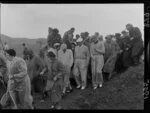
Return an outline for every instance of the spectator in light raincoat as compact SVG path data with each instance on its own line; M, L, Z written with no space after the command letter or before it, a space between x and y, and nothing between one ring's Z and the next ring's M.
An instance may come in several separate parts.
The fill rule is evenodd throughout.
M70 85L70 80L71 68L73 64L73 54L71 50L69 49L67 49L67 45L65 44L63 44L62 43L61 48L58 52L58 60L60 60L63 64L65 67L67 71L67 73L64 77L64 86L63 93L65 94L66 93L66 89L69 88L68 93L70 89L71 90L72 90L71 83Z
M31 95L31 86L30 79L27 73L27 69L26 62L21 58L16 56L16 54L15 50L11 49L10 49L6 51L8 53L6 54L8 61L9 59L8 66L8 72L9 76L8 85L8 89L7 89L10 95L11 99L12 99L15 106L13 107L16 109L25 109L26 107L30 107L28 108L33 109L32 103L33 101L33 99ZM17 101L18 99L19 101L19 102Z

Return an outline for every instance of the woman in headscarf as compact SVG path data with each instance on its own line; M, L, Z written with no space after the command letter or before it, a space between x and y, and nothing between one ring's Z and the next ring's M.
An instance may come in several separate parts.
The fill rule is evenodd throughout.
M46 63L45 67L41 73L42 76L43 74L43 73L47 72L47 82L44 93L48 92L47 93L50 91L50 95L51 103L52 103L51 108L61 109L61 102L62 96L63 84L63 80L64 76L66 73L66 72L65 68L62 62L56 59L56 54L54 49L52 48L51 47L48 51L47 57L45 63L46 61Z

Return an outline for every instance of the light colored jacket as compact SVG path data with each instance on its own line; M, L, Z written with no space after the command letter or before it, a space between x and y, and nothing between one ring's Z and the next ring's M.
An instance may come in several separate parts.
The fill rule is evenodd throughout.
M58 60L59 60L65 65L67 65L71 67L73 63L73 54L71 50L69 49L68 48L64 54L64 51L60 49L58 52Z
M11 86L9 86L10 90L19 90L17 91L22 90L26 87L26 81L25 83L26 79L27 75L28 77L27 71L27 67L26 63L23 59L19 57L16 57L12 60L14 61L8 62L9 64L8 63L9 79L12 75L14 78L8 81L10 83L7 83Z

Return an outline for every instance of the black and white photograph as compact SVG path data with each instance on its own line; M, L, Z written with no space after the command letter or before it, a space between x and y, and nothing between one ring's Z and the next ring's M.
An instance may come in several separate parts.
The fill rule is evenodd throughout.
M2 3L0 6L0 109L29 109L34 110L38 109L61 110L144 110L144 67L145 61L144 40L144 3L135 3L129 4L125 3L107 4L40 4L12 4Z

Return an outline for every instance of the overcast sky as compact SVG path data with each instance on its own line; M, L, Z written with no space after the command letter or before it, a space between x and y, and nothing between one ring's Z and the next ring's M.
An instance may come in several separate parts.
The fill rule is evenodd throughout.
M135 26L139 27L143 34L144 26L144 5L142 4L2 4L1 9L1 33L12 37L22 37L35 38L44 37L46 38L48 34L48 27L57 28L59 29L61 35L63 35L65 31L66 31L72 27L75 27L75 35L82 32L87 31L91 34L90 35L94 34L94 32L98 32L103 35L112 34L119 32L120 32L125 29L125 25L128 23L132 23Z

